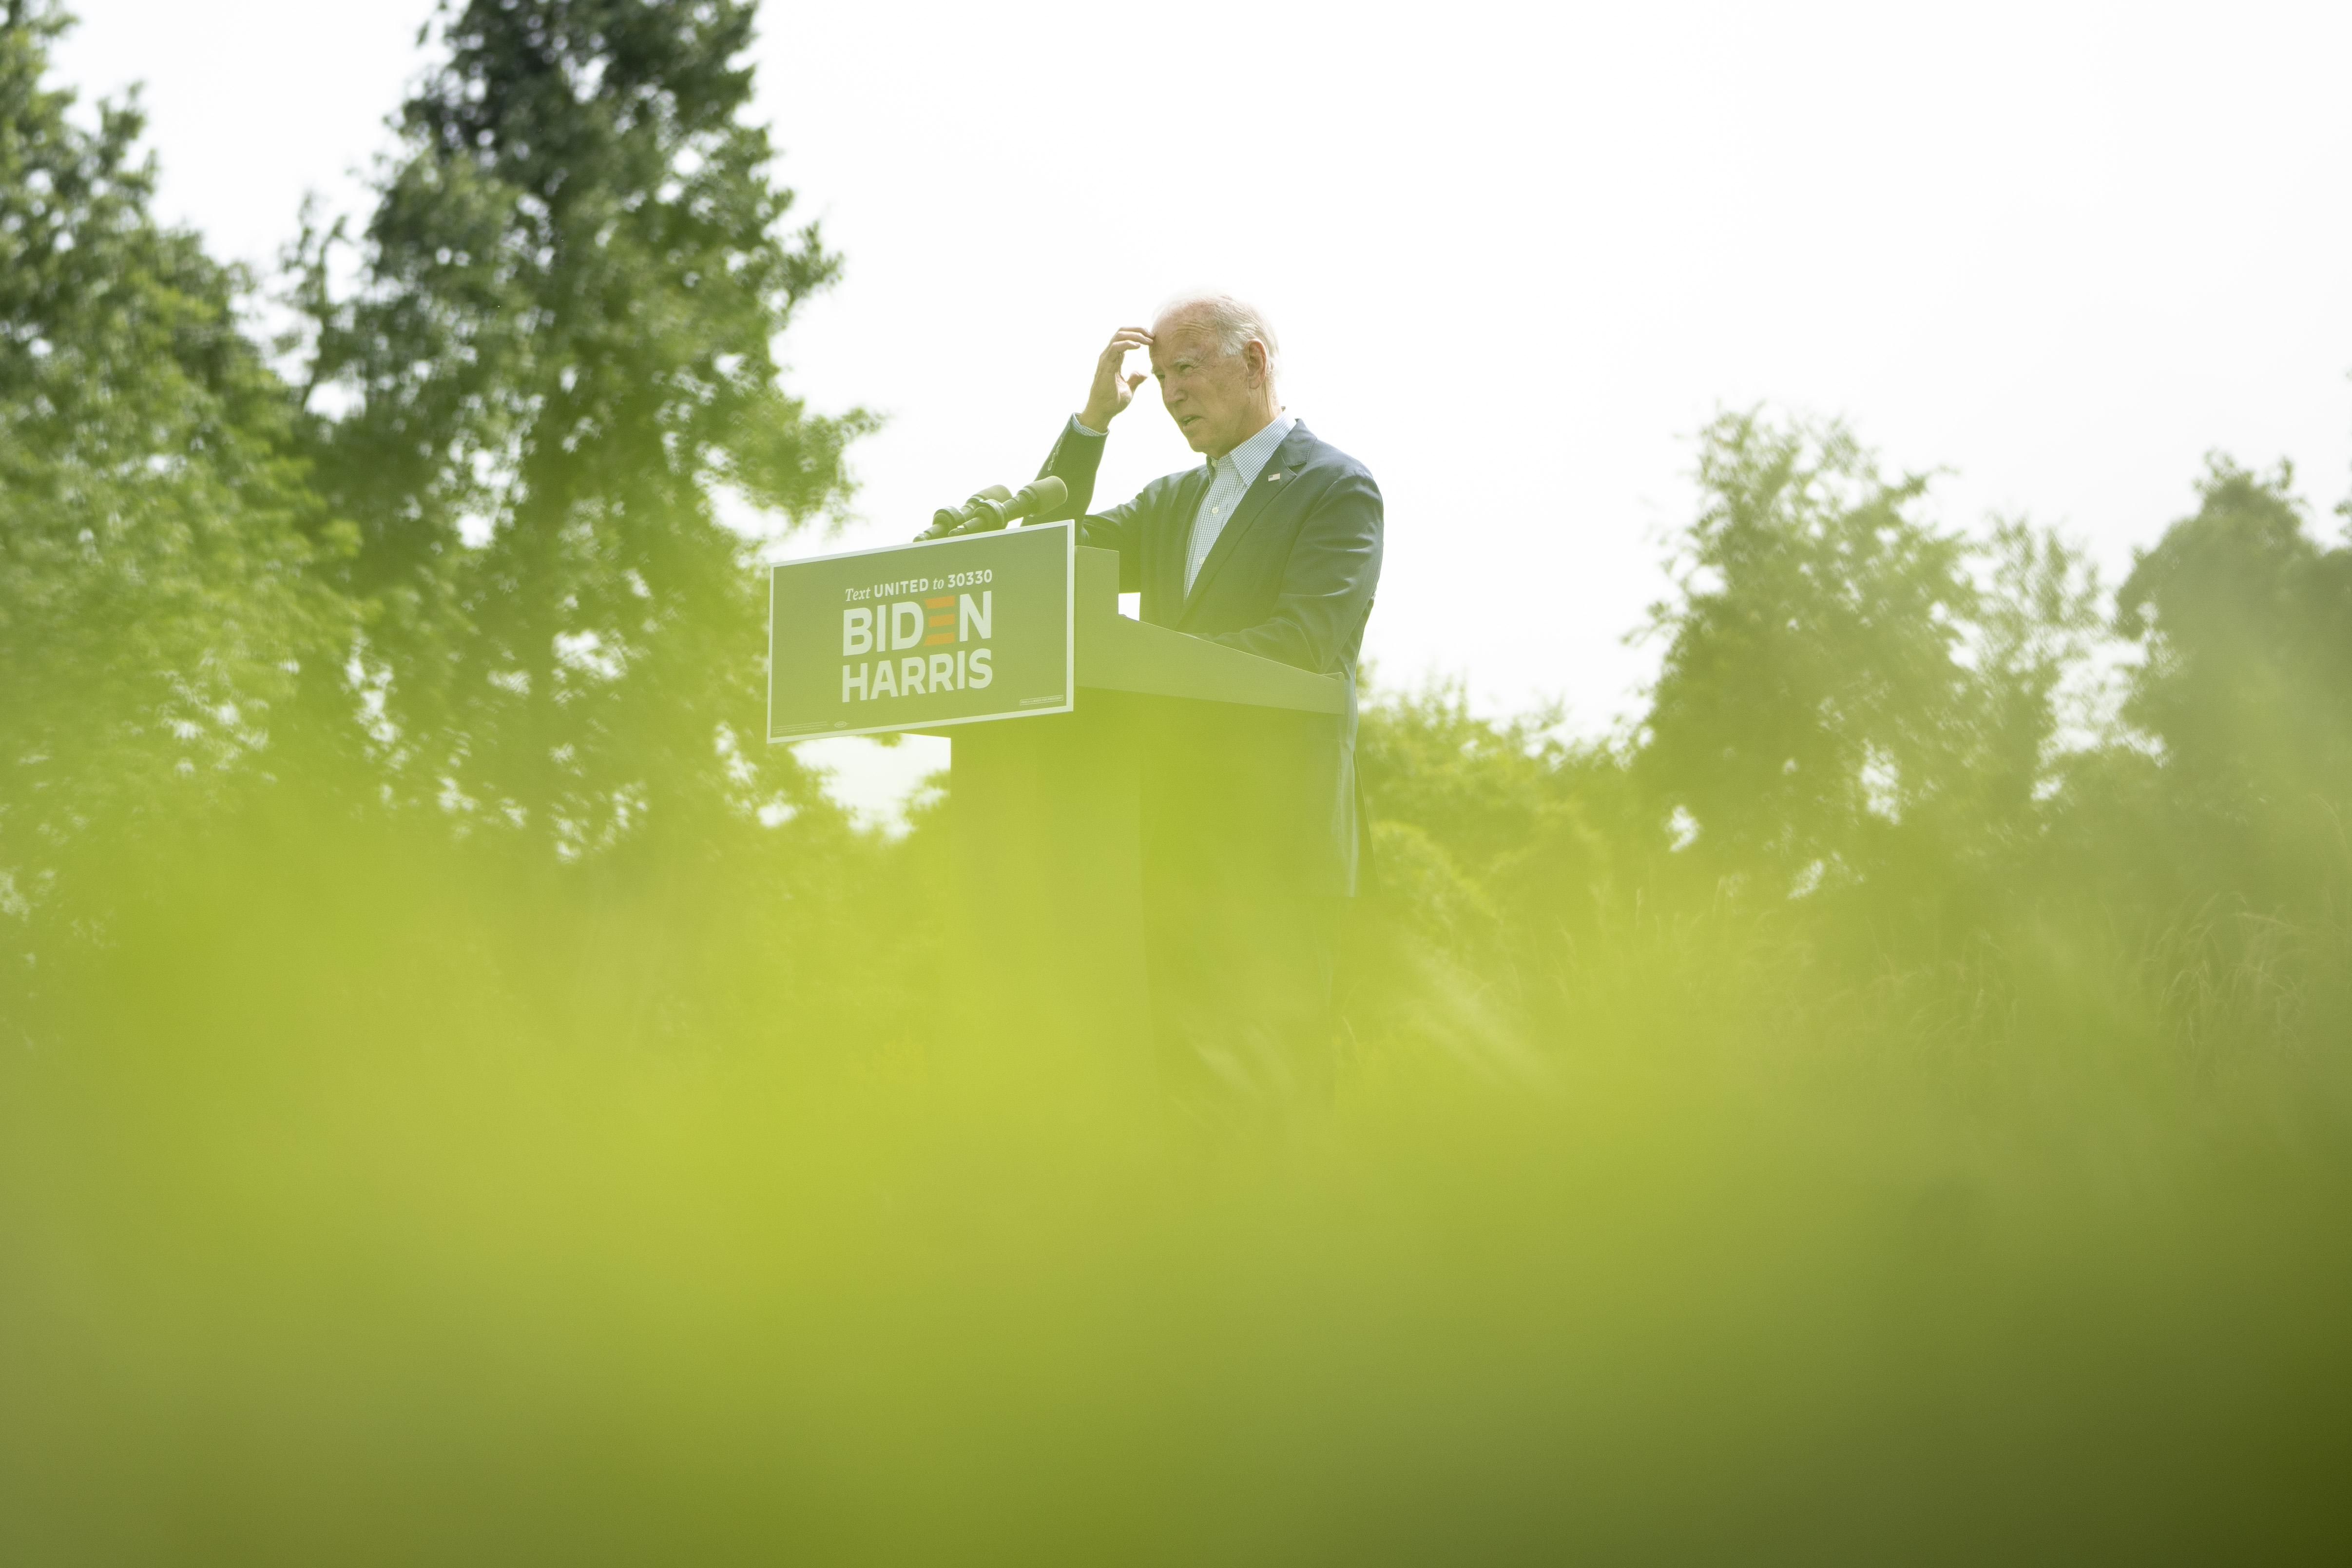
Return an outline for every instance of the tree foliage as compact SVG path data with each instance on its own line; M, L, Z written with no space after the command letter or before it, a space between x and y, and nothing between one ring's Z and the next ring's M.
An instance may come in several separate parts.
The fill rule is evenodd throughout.
M2159 774L2139 802L2141 832L2194 849L2196 882L2231 881L2265 901L2285 897L2306 905L2352 875L2345 826L2352 817L2352 548L2324 549L2312 540L2286 465L2260 475L2217 456L2198 486L2199 510L2172 526L2155 547L2140 552L2118 595L2116 627L2146 648L2124 708L2124 717L2161 748Z
M307 765L289 731L341 750L361 802L522 851L522 861L730 867L822 907L816 883L847 863L848 828L790 759L755 745L760 610L751 543L822 516L849 492L844 452L869 418L814 414L782 388L777 339L841 266L774 176L774 148L749 116L752 5L737 0L451 0L363 227L311 223L289 257L283 382L237 324L238 276L152 219L135 109L112 107L85 131L40 79L53 12L6 30L0 177L0 415L7 515L0 633L16 697L0 717L11 770L0 795L9 906L22 912L46 849L158 801L198 802L208 782ZM1721 416L1697 440L1700 507L1675 545L1672 594L1649 617L1664 654L1645 714L1622 735L1564 742L1555 714L1483 718L1456 683L1390 695L1369 713L1363 744L1399 946L1488 963L1496 993L1522 996L1595 934L1679 910L1731 907L1863 934L1859 948L1993 938L2054 897L2148 910L2224 902L2303 911L2340 906L2352 731L2352 551L2315 544L2289 480L2215 460L2195 512L2142 554L2112 608L2080 552L2046 528L2005 519L1973 535L1934 521L1928 476L1889 476L1847 427L1749 413ZM2077 700L2119 648L2138 658L2118 711L2085 711ZM940 826L932 813L902 853L920 860Z
M2056 757L2063 684L2089 654L2099 621L2096 574L2061 537L2019 520L1999 520L1982 541L1937 527L1921 515L1928 477L1883 478L1874 458L1842 425L1772 424L1748 413L1722 416L1700 437L1701 511L1677 546L1677 597L1653 608L1650 630L1668 642L1633 764L1646 797L1678 821L1699 864L1787 893L1844 881L1951 882L2002 875L2032 846Z
M614 843L642 819L773 803L795 775L739 742L755 708L758 599L740 536L719 521L722 505L792 527L845 497L845 445L872 423L865 416L817 416L782 390L773 346L799 304L838 275L814 224L785 232L793 194L773 183L768 132L746 121L752 5L724 0L683 6L641 0L479 0L442 13L443 59L401 111L402 145L362 240L362 285L345 299L330 289L336 231L312 232L299 250L297 300L311 322L308 379L320 484L362 530L343 585L370 613L369 656L390 695L393 763L413 795L458 800L479 821L518 824L566 855Z
M249 770L281 727L301 669L334 670L350 620L341 600L321 589L311 570L352 541L326 519L287 447L293 404L236 320L240 277L205 256L196 235L162 226L153 215L154 167L137 154L142 121L135 102L100 104L94 128L76 122L71 91L43 85L47 46L65 24L57 11L18 9L0 36L0 902L23 914L52 890L58 858L79 842L203 804Z

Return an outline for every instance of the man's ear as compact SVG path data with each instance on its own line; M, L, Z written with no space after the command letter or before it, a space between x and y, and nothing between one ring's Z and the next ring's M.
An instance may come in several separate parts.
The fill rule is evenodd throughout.
M1253 338L1245 342L1244 351L1249 370L1249 385L1255 388L1265 383L1266 374L1267 352L1264 343Z

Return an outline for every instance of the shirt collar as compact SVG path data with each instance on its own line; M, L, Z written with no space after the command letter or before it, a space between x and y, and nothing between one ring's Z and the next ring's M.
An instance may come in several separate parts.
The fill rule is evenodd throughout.
M1213 474L1230 464L1244 487L1255 483L1276 450L1296 424L1295 419L1286 414L1278 414L1275 419L1221 459L1211 459Z

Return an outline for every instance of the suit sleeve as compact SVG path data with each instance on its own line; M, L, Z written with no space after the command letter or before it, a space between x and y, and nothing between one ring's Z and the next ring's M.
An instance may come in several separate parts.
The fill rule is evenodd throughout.
M1121 591L1131 592L1140 587L1140 510L1143 496L1097 515L1087 512L1107 437L1082 429L1074 415L1066 423L1036 477L1059 477L1068 489L1068 498L1062 507L1032 520L1038 523L1076 520L1081 545L1116 550L1121 557Z
M1319 674L1339 671L1346 650L1365 622L1377 585L1382 557L1383 504L1377 486L1369 473L1358 468L1341 476L1319 498L1292 544L1273 616L1256 626L1212 637L1213 640Z

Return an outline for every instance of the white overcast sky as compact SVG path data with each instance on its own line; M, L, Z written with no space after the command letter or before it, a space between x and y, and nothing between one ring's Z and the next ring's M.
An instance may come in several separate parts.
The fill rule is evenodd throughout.
M1387 563L1367 647L1390 684L1454 672L1490 711L1564 696L1574 730L1596 731L1633 708L1657 651L1622 641L1663 588L1660 534L1689 517L1691 437L1718 408L1758 404L1846 416L1893 466L1948 468L1937 506L1957 526L1998 510L2058 524L2089 543L2111 576L2185 510L2209 449L2262 466L2288 457L2327 537L2352 462L2352 118L2344 86L2352 5L1478 5L770 4L757 51L761 107L784 153L780 174L847 258L846 277L784 340L792 386L819 408L865 405L890 424L856 450L862 521L792 553L894 542L981 484L1025 479L1082 393L1101 341L1179 288L1213 283L1256 300L1282 331L1288 409L1372 468L1388 500ZM431 0L83 0L58 74L91 93L143 82L166 215L203 229L219 254L266 263L290 234L305 190L358 210L357 172L384 148ZM1192 459L1148 391L1115 429L1097 496L1108 501ZM847 795L873 805L943 757L945 742L825 742Z

